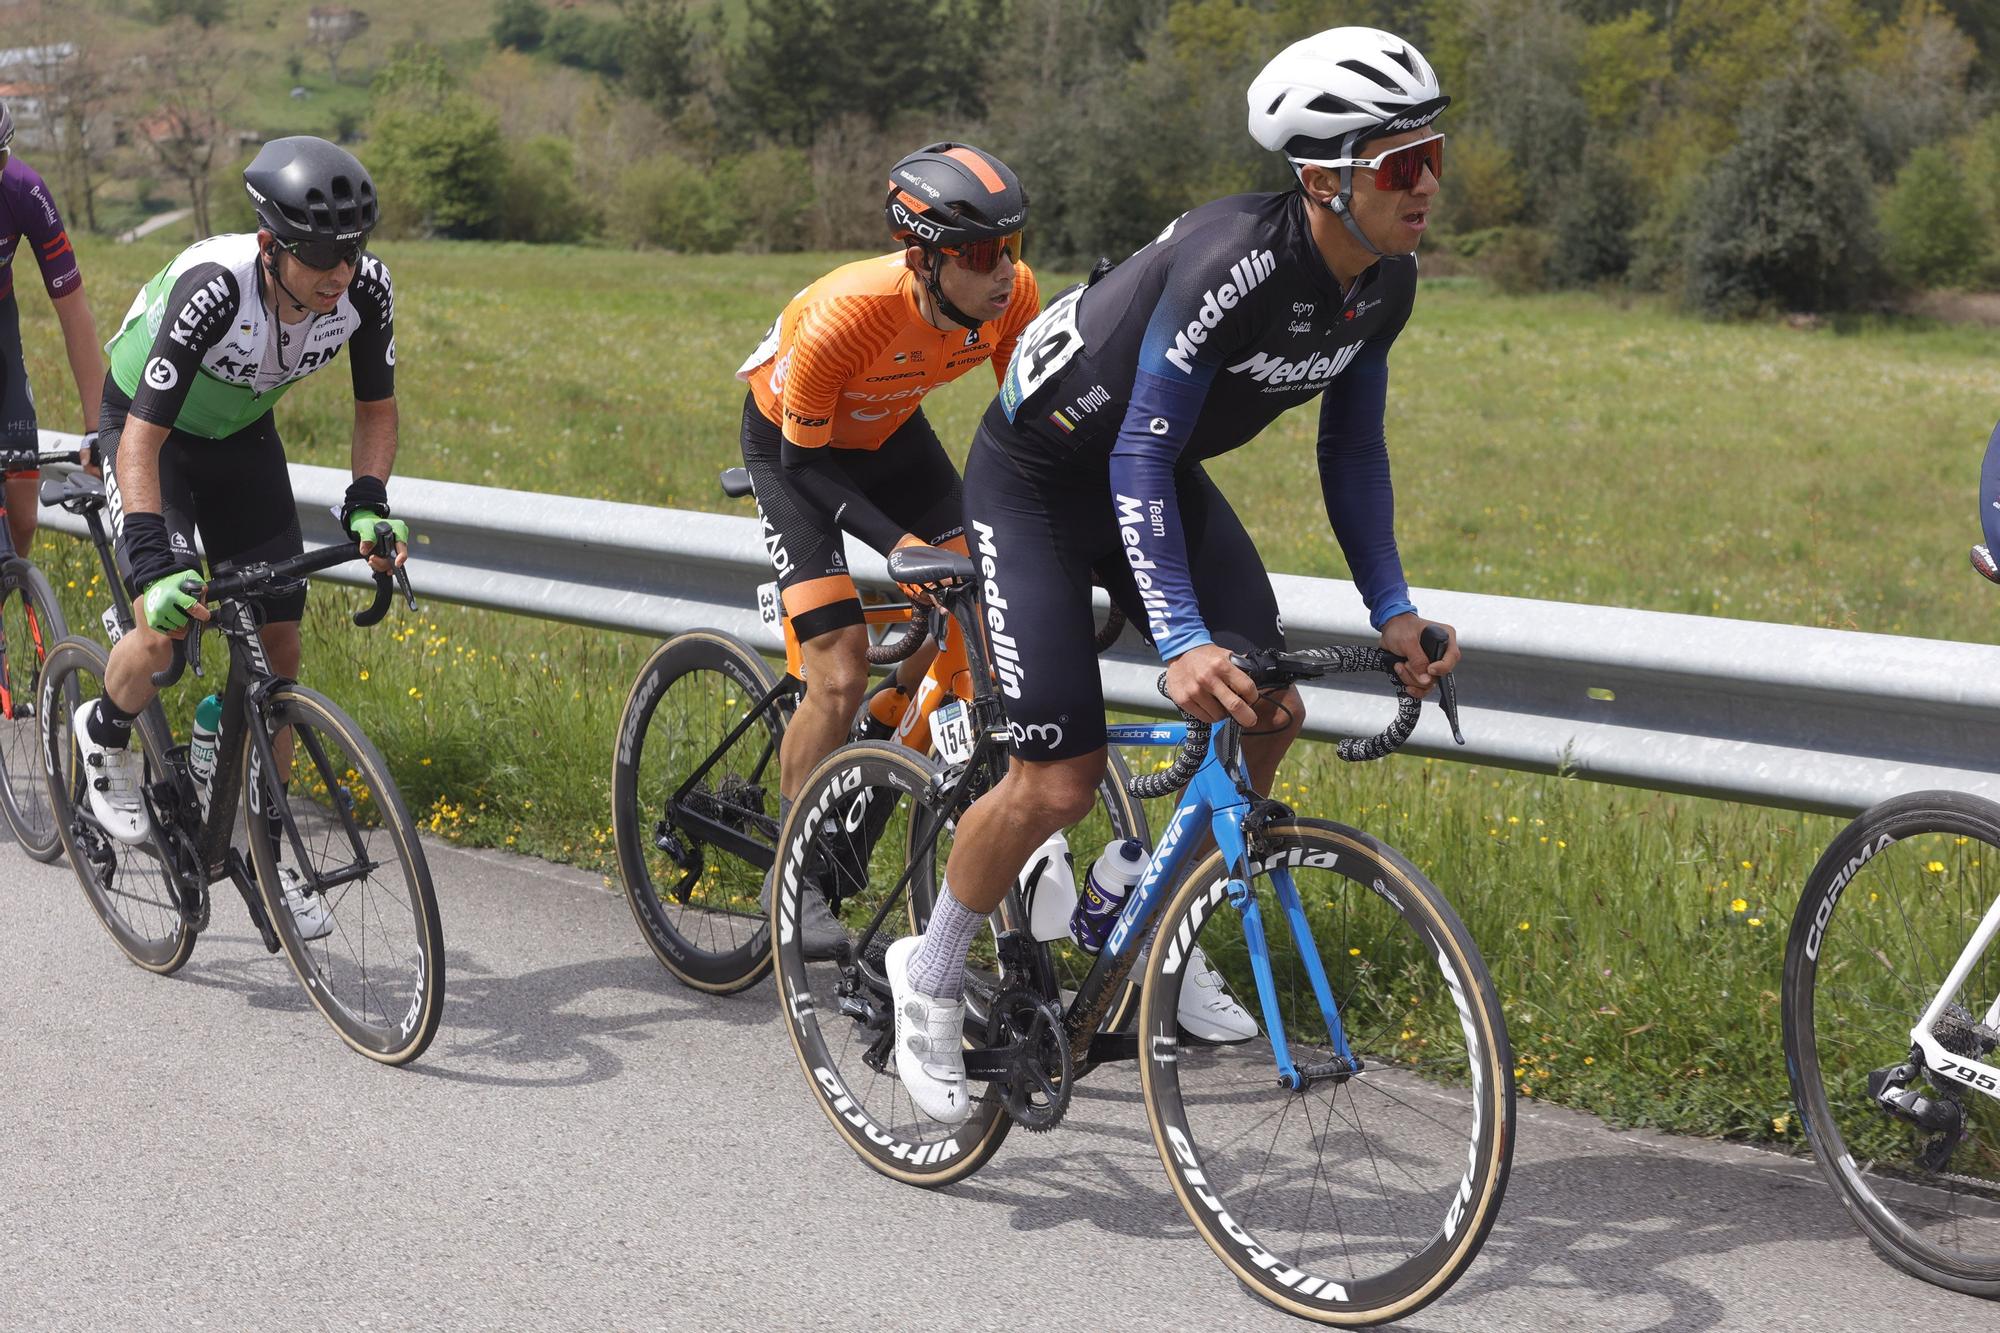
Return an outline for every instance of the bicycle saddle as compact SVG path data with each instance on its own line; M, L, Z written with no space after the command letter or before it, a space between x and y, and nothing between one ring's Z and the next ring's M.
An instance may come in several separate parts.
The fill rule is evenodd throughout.
M75 471L60 478L50 477L43 481L40 490L40 501L43 506L57 505L70 512L80 514L101 508L106 504L102 479L85 472Z
M740 466L724 468L720 474L720 482L723 493L731 498L740 498L752 494L752 483L748 469Z
M972 563L967 556L927 546L910 546L893 550L887 561L890 577L900 584L923 586L938 586L959 583L970 583L974 576Z

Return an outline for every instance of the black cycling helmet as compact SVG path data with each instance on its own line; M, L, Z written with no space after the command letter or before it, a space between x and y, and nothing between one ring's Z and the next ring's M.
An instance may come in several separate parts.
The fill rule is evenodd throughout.
M1005 237L1021 231L1026 219L1028 199L1013 171L989 153L968 145L939 141L904 157L891 168L884 214L895 239L927 248L949 249L965 242Z
M1018 245L1008 240L1022 231L1029 201L1015 174L1000 159L969 145L939 141L901 159L891 168L884 213L893 236L904 244L920 246L929 258L921 273L928 293L944 316L973 331L981 324L947 299L941 289L939 275L945 253L958 254L973 246L974 257L983 242L995 243L983 257L967 258L980 272L988 272L998 260L1000 246L1018 254Z
M367 171L350 152L326 140L309 136L294 136L273 140L265 144L244 172L244 181L261 224L283 242L364 239L377 223L379 215L375 189Z

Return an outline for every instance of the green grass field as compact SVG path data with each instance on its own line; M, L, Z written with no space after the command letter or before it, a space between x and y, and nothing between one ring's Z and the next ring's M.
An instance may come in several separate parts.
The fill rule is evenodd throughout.
M2000 332L1897 324L1814 331L1699 323L1650 304L1579 295L1506 299L1467 279L1429 282L1392 362L1391 432L1403 557L1418 585L1998 643L1993 592L1967 569L1979 459L2000 404ZM1479 939L1506 998L1524 1091L1621 1119L1692 1132L1793 1139L1775 1008L1785 930L1802 878L1838 821L1412 758L1347 770L1316 745L1298 753L1279 793L1303 812L1363 825L1400 847L1446 889ZM789 295L835 261L831 256L689 258L583 250L413 243L383 248L397 278L404 474L680 507L742 512L714 488L715 471L734 460L741 390L730 374ZM338 620L352 595L321 589L309 614L307 679L350 705L389 755L412 809L439 835L610 869L608 769L615 721L647 642L438 605L364 635ZM1310 413L1297 413L1213 468L1275 569L1345 577L1313 477ZM344 465L350 413L339 370L290 395L279 420L295 460ZM107 337L139 283L172 255L171 246L84 244L82 257L99 325ZM23 283L24 335L46 425L75 428L75 408L51 313L30 280ZM976 374L929 400L941 436L962 448L992 383ZM82 602L93 577L75 542L45 540L38 552ZM1476 693L1480 626L1463 624L1465 690Z

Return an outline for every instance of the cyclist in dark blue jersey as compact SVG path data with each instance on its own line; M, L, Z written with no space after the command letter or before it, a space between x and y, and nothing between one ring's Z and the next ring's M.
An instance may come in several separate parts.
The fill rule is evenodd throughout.
M1980 513L1984 543L1972 548L1971 558L1974 569L1990 580L2000 583L2000 565L1996 565L1996 553L2000 553L2000 425L1996 425L1988 445L1982 465L1980 491Z
M1319 468L1329 518L1384 647L1401 658L1406 689L1420 696L1457 663L1457 644L1431 666L1396 547L1384 420L1389 348L1409 317L1415 293L1415 252L1438 188L1443 142L1433 123L1448 104L1433 70L1411 44L1381 30L1340 27L1292 45L1271 61L1248 90L1251 135L1292 162L1297 189L1222 199L1187 212L1107 276L1059 295L1024 332L1000 394L979 425L965 471L967 533L983 582L984 610L1018 762L961 820L928 934L897 942L885 961L895 993L897 1068L917 1104L931 1117L956 1123L970 1112L960 1053L962 971L968 948L1035 845L1089 813L1104 766L1103 699L1092 646L1091 585L1095 576L1147 631L1167 666L1172 699L1203 720L1238 719L1251 778L1265 791L1303 719L1296 691L1262 703L1230 652L1283 646L1282 623L1266 571L1242 524L1201 464L1247 443L1284 410L1320 397Z

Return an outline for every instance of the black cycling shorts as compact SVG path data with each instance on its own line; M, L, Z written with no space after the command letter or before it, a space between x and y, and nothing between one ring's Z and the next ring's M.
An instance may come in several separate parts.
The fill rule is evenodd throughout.
M15 294L0 298L0 449L13 450L33 448L38 444L38 425L35 405L28 381L19 326L19 309Z
M796 638L802 642L846 626L864 624L861 602L846 563L842 530L822 507L794 494L781 465L781 430L758 409L753 395L746 394L741 442L763 525L763 537ZM920 409L875 450L837 449L830 454L857 488L893 520L931 545L942 545L963 535L963 491L957 470Z
M973 439L965 475L967 538L978 570L991 659L1018 755L1040 762L1084 755L1105 745L1105 717L1091 600L1093 578L1104 586L1132 623L1143 628L1147 621L1114 515L1107 471L1028 472L1014 462L991 433L998 414L988 411ZM1213 641L1235 651L1283 648L1283 628L1274 592L1260 557L1237 515L1198 464L1177 475L1177 496L1200 613Z
M302 534L282 444L270 412L230 436L215 440L172 429L163 445L159 460L159 481L163 514L175 554L196 555L196 536L211 575L230 565L285 559L303 552ZM116 476L117 455L131 402L107 374L98 438L120 575L129 581L131 573L122 544L123 512ZM266 623L297 622L302 616L307 593L302 580L295 591L257 600Z

